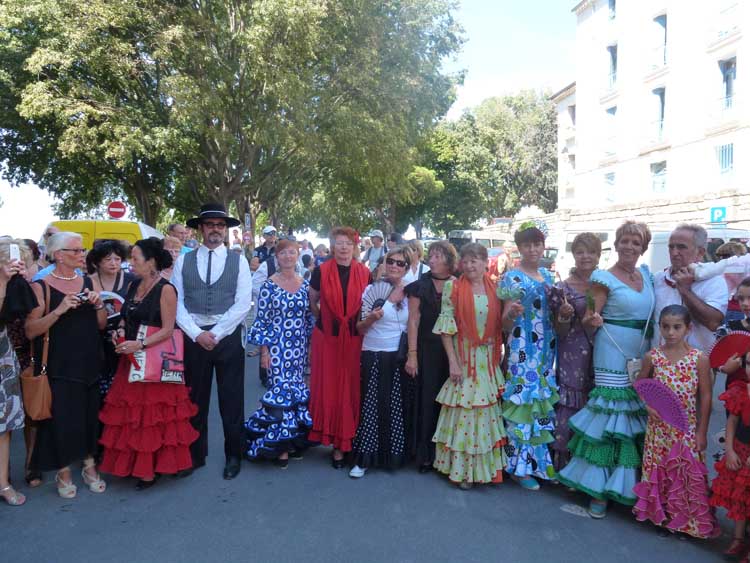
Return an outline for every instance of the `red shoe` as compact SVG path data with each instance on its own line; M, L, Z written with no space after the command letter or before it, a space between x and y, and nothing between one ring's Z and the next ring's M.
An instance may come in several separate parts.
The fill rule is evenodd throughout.
M742 560L742 562L747 562L748 548L749 547L744 538L733 538L732 542L729 546L723 553L725 558L731 560Z

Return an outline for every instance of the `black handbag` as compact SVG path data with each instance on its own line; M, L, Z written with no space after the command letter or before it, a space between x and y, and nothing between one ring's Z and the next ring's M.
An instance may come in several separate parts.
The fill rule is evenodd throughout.
M402 332L400 336L399 345L397 350L397 354L396 359L399 364L405 364L407 360L408 354L408 337L407 332Z

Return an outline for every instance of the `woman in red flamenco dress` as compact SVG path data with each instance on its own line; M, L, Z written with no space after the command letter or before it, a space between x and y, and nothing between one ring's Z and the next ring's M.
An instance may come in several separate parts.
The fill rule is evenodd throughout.
M363 293L370 280L369 269L354 259L354 252L358 239L357 232L347 226L333 229L331 236L333 244L333 258L323 263L312 272L310 283L310 295L311 309L317 320L313 331L311 347L311 368L309 409L314 423L308 440L326 445L333 445L332 464L334 468L341 469L345 466L344 455L352 449L352 442L359 422L360 400L360 353L362 346L362 337L355 331Z
M750 547L746 539L746 522L750 515L750 383L742 378L731 383L727 390L718 397L724 402L728 415L726 430L725 455L715 466L718 474L712 484L711 506L727 508L727 516L735 522L733 541L724 553L731 558L744 558L743 561L747 561ZM748 354L744 357L743 365L747 361Z
M197 408L190 400L187 386L173 383L130 383L128 379L132 354L171 337L175 326L177 297L175 288L158 273L172 264L171 254L165 250L160 240L152 238L136 242L132 250L131 267L141 280L132 283L121 312L120 342L116 346L116 352L122 355L111 387L99 416L104 428L100 442L104 447L100 470L120 477L132 476L139 479L135 489L141 490L151 487L161 474L174 474L193 467L189 447L199 436L189 419L197 413ZM145 338L137 339L140 324L162 329Z

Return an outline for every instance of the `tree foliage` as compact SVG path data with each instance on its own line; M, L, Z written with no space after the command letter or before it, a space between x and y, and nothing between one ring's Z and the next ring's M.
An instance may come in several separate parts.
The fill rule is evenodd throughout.
M357 203L340 218L365 220L368 213L395 215L395 208L413 200L418 143L450 106L455 78L442 72L441 64L461 46L460 30L451 16L452 0L194 0L190 2L157 0L7 0L0 6L0 87L0 160L5 161L5 175L14 182L31 180L64 198L63 211L71 214L99 204L108 196L121 190L146 221L153 224L158 214L168 207L186 215L205 199L215 199L253 216L264 209L275 222L311 201L334 206L340 201Z

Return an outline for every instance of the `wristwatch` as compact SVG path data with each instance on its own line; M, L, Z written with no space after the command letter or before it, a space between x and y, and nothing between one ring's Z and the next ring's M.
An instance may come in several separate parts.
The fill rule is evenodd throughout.
M142 349L146 349L147 346L146 345L145 340L142 336L140 339L139 337L137 341L141 344L142 348Z

